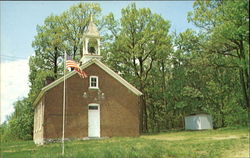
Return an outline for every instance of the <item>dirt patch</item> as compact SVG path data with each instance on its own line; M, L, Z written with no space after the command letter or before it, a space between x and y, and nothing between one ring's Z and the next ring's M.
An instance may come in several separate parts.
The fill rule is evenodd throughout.
M165 135L161 135L157 136L141 136L141 138L149 139L162 140L172 141L181 140L193 139L205 141L203 140L219 140L234 139L239 139L242 137L234 135L228 136L219 136L209 137L205 136L199 139L198 139L194 137L177 136L175 137L169 137Z
M37 149L22 149L20 150L3 150L3 152L13 152L26 151L35 151Z
M1 151L4 152L16 152L16 150L3 150L5 151Z
M207 137L206 139L220 140L233 139L238 139L241 137L237 136L231 135L233 136L221 137Z
M9 146L9 148L13 148L20 147L27 146L27 144L22 144L24 145L18 144L20 145L13 145Z
M141 138L150 139L161 140L174 141L178 140L182 140L189 139L183 136L172 137L164 136L141 136Z

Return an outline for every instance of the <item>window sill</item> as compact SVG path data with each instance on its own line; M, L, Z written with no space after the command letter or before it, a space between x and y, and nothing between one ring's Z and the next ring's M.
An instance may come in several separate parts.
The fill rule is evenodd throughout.
M99 87L88 87L90 88L88 89L99 90Z

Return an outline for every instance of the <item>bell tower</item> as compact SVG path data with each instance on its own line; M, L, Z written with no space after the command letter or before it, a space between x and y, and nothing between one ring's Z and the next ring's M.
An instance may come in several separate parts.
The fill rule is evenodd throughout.
M102 57L100 54L100 38L101 38L96 26L93 22L92 15L91 16L90 21L86 31L83 36L83 55L81 59L82 64L94 58L99 59L103 58Z

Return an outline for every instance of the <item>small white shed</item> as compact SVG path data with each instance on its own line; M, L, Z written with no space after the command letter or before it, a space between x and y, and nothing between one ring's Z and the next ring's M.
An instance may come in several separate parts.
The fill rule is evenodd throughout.
M185 117L185 130L200 130L209 129L213 129L212 119L211 115L207 114L191 114L193 115L189 115Z

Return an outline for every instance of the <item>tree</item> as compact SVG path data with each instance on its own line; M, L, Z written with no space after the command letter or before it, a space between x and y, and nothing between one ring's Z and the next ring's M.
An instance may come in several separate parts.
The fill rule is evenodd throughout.
M62 25L63 37L65 38L64 43L66 51L71 55L72 55L75 60L79 60L82 55L82 50L83 46L82 41L83 34L86 29L89 23L91 15L93 17L96 24L101 27L102 26L101 21L96 17L101 17L101 9L99 4L95 3L80 3L71 7L66 11L61 14L59 20L61 27Z
M164 48L169 48L171 44L170 39L168 32L170 26L169 22L165 20L160 16L156 14L151 13L150 9L143 8L141 9L137 9L135 4L133 3L126 8L122 9L122 16L119 22L114 19L112 14L109 14L106 18L106 27L110 29L109 42L113 41L113 43L109 45L109 49L106 50L106 61L118 71L122 73L122 76L132 83L138 87L140 91L144 94L142 97L142 112L142 123L143 131L148 131L148 109L147 104L148 92L146 88L149 82L148 77L154 63L160 58L161 54L166 54L167 50Z
M194 4L194 11L189 13L189 21L193 22L197 26L201 28L208 36L208 41L204 48L207 52L220 54L229 58L232 58L231 62L238 66L238 74L240 77L242 88L242 93L244 97L245 103L245 107L250 107L249 96L249 87L250 83L249 72L249 17L249 4L247 0L238 1L236 0L230 1L196 1Z
M2 129L1 135L1 139L2 141L19 140L27 140L32 139L33 135L33 113L32 104L29 100L28 98L24 98L20 100L19 100L14 103L14 113L11 114L8 119L7 123L1 125L1 131Z
M63 60L64 52L67 52L67 54L73 56L74 60L79 60L82 55L82 40L83 32L85 31L90 19L90 16L96 17L100 15L101 9L99 4L93 3L80 3L71 7L60 15L51 15L45 19L44 24L45 25L37 26L37 34L32 44L32 45L35 50L35 56L31 57L29 63L30 67L30 71L29 80L31 84L31 89L28 95L34 100L40 91L45 85L44 81L49 77L55 80L63 75ZM98 23L100 21L96 20Z

